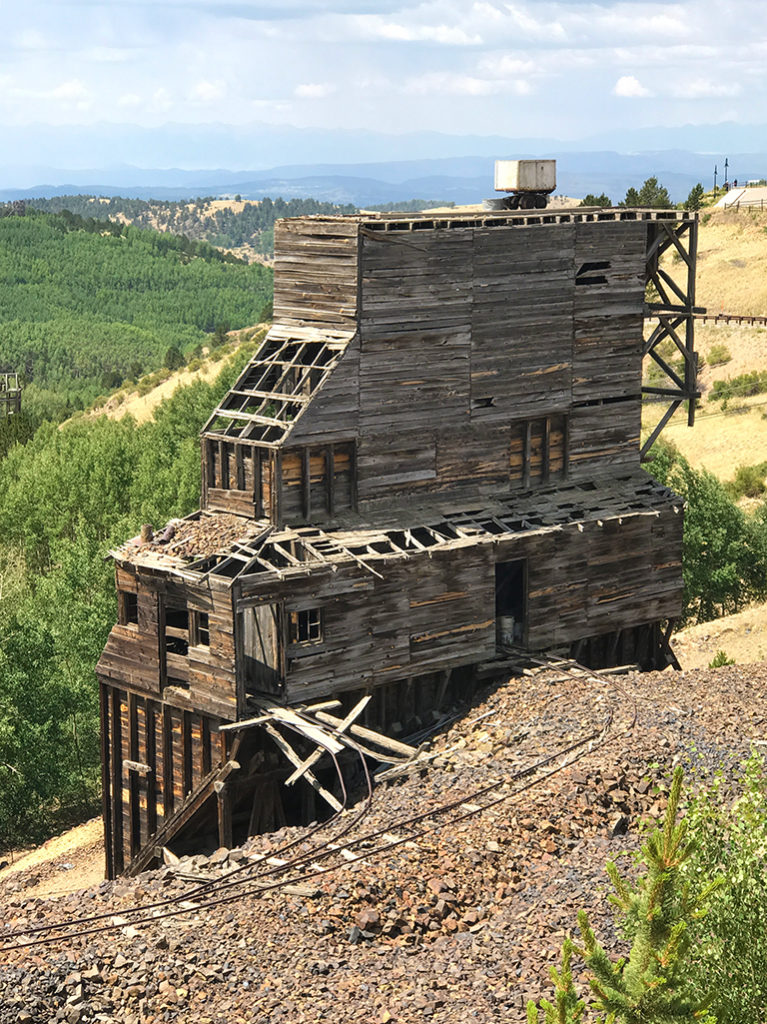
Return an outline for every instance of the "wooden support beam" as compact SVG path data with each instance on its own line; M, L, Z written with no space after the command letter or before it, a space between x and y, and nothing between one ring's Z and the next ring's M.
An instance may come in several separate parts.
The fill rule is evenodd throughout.
M326 484L326 501L328 513L332 517L335 512L335 452L334 445L331 444L325 448L324 457Z
M332 731L335 735L339 735L345 732L348 728L363 711L372 698L372 695L365 695L355 706L342 721L340 725ZM294 772L285 782L286 786L292 785L303 775L305 771L313 766L326 752L325 748L318 746L316 750L303 761L302 765L298 766Z
M111 780L112 802L112 832L114 847L114 872L119 875L124 868L123 823L122 806L123 802L122 783L122 731L121 696L119 690L113 689L111 695Z
M390 750L406 758L413 756L417 752L415 748L385 735L365 727L354 724L349 727L348 731L351 735L356 736L374 743L386 750ZM340 726L342 720L335 717L325 712L315 712L315 717L322 722L336 727Z
M183 782L183 791L184 799L192 791L193 785L192 781L193 777L193 762L191 728L191 712L185 709L182 713L182 760Z
M173 780L174 776L173 753L173 725L171 709L168 705L163 705L162 712L162 739L163 761L163 815L165 822L173 814L175 800Z
M139 781L135 773L129 773L127 779L129 824L130 830L129 845L131 860L141 847L141 831L139 785ZM138 738L137 697L132 691L127 691L128 743L129 759L123 760L123 769L127 764L135 763L138 756Z
M147 817L147 836L151 837L155 834L157 827L157 801L156 760L157 751L156 738L156 719L157 705L150 698L145 698L145 743L146 765L148 769L146 785Z
M106 684L100 681L99 688L101 761L102 805L102 815L104 834L105 860L105 874L107 879L115 878L112 827L112 801L117 795L113 795L110 783L110 769L112 753L110 745L109 710L109 690Z
M291 763L297 768L302 765L302 760L273 725L267 723L263 726L278 747ZM322 786L310 770L306 770L303 777L331 807L338 813L343 809L343 805L328 791Z

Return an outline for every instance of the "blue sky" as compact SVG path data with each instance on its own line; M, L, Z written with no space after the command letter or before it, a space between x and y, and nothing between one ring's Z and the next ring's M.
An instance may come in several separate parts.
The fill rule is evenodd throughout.
M0 0L3 28L0 44L0 124L20 126L32 122L87 125L106 121L152 126L166 123L247 125L258 122L329 128L366 128L384 132L432 130L457 134L494 134L572 139L630 126L767 121L767 6L761 0L665 2L474 0L404 3L391 0L159 0Z

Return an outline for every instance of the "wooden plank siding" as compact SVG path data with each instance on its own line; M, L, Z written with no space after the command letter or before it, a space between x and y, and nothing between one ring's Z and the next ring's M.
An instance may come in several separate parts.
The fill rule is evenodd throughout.
M220 593L212 589L200 589L155 576L133 575L122 569L117 570L117 589L133 588L138 596L139 620L138 625L114 625L97 667L97 672L105 682L130 686L132 690L162 698L178 707L194 708L225 719L234 718L237 708L237 693L231 596L226 592ZM184 687L167 684L168 666L163 664L161 609L167 601L208 615L210 644L206 646L189 645L187 656L172 655L174 669L181 665Z
M282 581L252 579L236 585L235 608L239 614L255 604L277 603L286 610L316 606L322 613L322 641L287 649L285 696L290 704L322 695L476 662L493 656L496 640L494 564L523 559L527 565L527 604L525 645L534 651L620 628L623 623L637 624L677 616L681 601L681 542L682 516L669 498L653 512L640 512L519 533L458 542L453 545L375 561L383 580L350 565L333 573Z
M304 219L282 219L275 224L274 319L287 323L331 325L335 327L352 324L357 311L358 283L358 225L355 220L327 222Z

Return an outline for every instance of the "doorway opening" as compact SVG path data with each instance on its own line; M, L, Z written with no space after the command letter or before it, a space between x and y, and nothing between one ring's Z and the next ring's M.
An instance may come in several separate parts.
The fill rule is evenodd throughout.
M522 559L513 561L497 563L495 567L495 593L496 633L498 646L506 647L524 644L525 639L526 601L527 582L526 561Z

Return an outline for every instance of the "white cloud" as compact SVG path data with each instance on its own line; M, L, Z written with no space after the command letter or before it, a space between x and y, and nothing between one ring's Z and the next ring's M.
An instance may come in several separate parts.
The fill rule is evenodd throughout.
M670 93L676 98L696 100L701 99L731 98L739 96L742 90L740 84L736 82L730 83L713 81L706 78L698 78L674 85Z
M474 46L482 43L482 36L477 32L470 32L459 26L441 23L435 24L407 24L400 22L388 21L377 15L355 17L349 20L358 26L363 36L395 42L421 43L434 43L452 46Z
M83 58L92 62L109 64L120 63L130 60L132 55L128 50L115 47L103 46L96 46L87 50L82 53Z
M479 70L494 78L511 78L522 75L528 75L538 70L535 62L528 58L513 57L509 54L505 54L500 57L494 57L483 58L478 65Z
M532 92L529 84L522 80L515 81L484 79L472 76L447 72L433 72L408 80L403 88L405 92L423 95L446 95L483 96L502 93L507 94L526 95Z
M161 87L154 91L151 98L150 107L154 113L167 113L173 106L173 101L168 91L165 88Z
M296 97L308 99L319 99L327 97L336 91L336 87L332 83L325 82L323 83L306 83L300 84L295 88L294 93Z
M117 105L123 108L127 108L127 109L139 107L141 105L142 101L141 97L135 93L125 93L127 94L120 95L117 100Z
M652 94L635 76L627 75L619 78L615 84L613 91L614 95L626 98L639 98L651 96Z
M223 99L227 91L225 83L219 80L217 81L201 80L195 84L190 93L190 99L196 102L207 103L211 103Z

